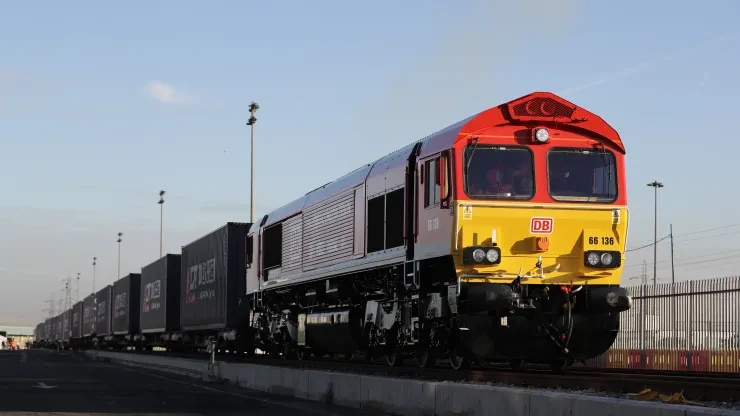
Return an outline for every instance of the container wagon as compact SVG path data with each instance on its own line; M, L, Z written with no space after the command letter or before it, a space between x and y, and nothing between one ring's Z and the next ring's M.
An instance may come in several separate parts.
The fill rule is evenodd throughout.
M118 348L125 348L126 346L133 345L136 337L138 337L139 332L140 312L139 314L140 297L141 273L131 273L114 282L113 291L112 325L111 323L112 339L111 344Z
M69 349L70 345L71 325L71 309L66 309L61 315L61 323L60 338L62 345L62 349Z
M96 294L90 294L83 300L82 313L82 323L81 327L83 344L83 348L89 348L93 346L93 339L95 335L96 319L96 307L95 300Z
M47 318L44 322L44 345L47 346L51 346L52 342L52 335L54 330L53 327L53 318Z
M63 348L62 341L62 314L53 317L53 341L57 348Z
M83 302L79 301L73 306L71 310L70 341L70 349L77 350L83 348L84 346L81 329L82 323L82 310Z
M34 331L34 336L35 340L34 344L34 348L41 348L45 346L45 334L44 330L46 325L45 322L44 322L37 324Z
M245 293L246 277L245 263L246 251L246 235L251 223L230 222L203 237L183 247L181 252L180 291L180 331L172 333L172 340L180 348L196 349L206 347L209 340L217 340L220 348L234 351L236 346L245 340L243 330L249 330L247 315L240 310L239 304Z
M96 295L96 301L95 332L94 341L101 347L112 345L113 338L111 322L112 315L111 311L113 287L111 284L98 291Z
M172 348L171 334L180 328L181 254L168 254L163 257L142 268L140 295L141 302L140 313L140 335L137 343L145 349L150 350L154 347Z

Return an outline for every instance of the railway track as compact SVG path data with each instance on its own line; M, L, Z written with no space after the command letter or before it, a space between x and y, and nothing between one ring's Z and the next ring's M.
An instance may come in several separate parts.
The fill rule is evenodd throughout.
M321 358L301 361L259 356L250 358L224 354L215 356L218 361L255 364L298 369L353 373L430 381L447 381L498 384L520 387L572 390L576 392L588 391L615 394L635 394L646 388L669 396L680 391L689 401L740 402L740 373L721 373L619 369L607 369L573 366L564 374L554 374L548 366L529 365L525 369L513 370L504 365L490 364L483 366L476 365L465 371L454 371L448 363L440 360L436 368L421 368L411 365L389 367L381 357L370 362L356 360ZM126 351L127 354L146 355L203 360L209 360L209 354L199 353L143 352Z

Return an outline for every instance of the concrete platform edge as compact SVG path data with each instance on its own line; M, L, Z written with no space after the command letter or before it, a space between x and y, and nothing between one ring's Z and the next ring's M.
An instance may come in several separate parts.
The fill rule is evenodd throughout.
M356 408L381 410L396 415L458 416L490 415L533 416L587 415L594 414L616 416L697 416L704 415L740 416L740 411L665 404L559 392L450 382L435 382L313 370L292 369L255 364L216 362L213 366L204 361L148 355L139 355L102 351L86 351L87 355L95 359L178 374L206 380L220 381L225 380L247 389Z

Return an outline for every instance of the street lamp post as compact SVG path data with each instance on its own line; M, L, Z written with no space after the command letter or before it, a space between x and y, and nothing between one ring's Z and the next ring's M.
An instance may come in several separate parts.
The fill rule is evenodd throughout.
M118 278L116 279L120 279L120 267L121 249L121 245L123 232L120 232L116 235L118 235L117 244L118 242Z
M95 289L96 271L96 263L97 257L95 257L94 256L92 265L93 267L93 275L92 290L92 294L95 294Z
M76 302L79 302L79 294L80 278L80 274L78 271L76 279L77 283L76 292Z
M657 207L657 199L658 189L664 187L663 183L656 181L647 184L647 186L654 187L654 250L654 270L653 285L656 286L657 284L657 228L658 230L657 219L658 214Z
M251 128L251 153L250 151L251 160L250 167L251 171L250 176L250 223L254 223L254 126L257 120L254 114L259 109L259 105L253 101L249 107L250 117L247 123Z
M160 250L159 255L160 253L160 258L162 257L163 249L163 206L165 201L164 198L165 190L160 190L159 194L160 198L159 202L158 203L160 206Z

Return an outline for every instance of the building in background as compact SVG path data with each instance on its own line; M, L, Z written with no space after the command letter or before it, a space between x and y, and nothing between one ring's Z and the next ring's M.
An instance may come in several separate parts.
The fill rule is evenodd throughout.
M4 326L0 326L0 336L4 336L6 338L10 338L14 339L17 346L21 349L26 349L26 343L32 343L34 340L34 328L32 327ZM5 346L7 347L7 340Z

